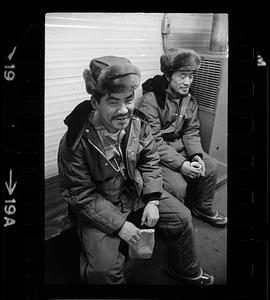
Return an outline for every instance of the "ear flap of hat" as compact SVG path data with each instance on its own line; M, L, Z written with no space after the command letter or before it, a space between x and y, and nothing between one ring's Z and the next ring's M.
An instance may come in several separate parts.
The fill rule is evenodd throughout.
M95 93L96 92L96 88L97 84L92 75L92 73L89 69L85 69L83 73L83 77L85 81L86 89L87 93L91 95Z
M169 71L170 67L170 63L168 59L168 56L166 55L162 55L160 58L160 66L161 72L166 73Z

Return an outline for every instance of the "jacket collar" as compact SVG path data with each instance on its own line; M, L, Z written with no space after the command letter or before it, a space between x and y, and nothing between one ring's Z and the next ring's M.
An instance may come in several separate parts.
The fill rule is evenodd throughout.
M164 109L165 108L166 96L166 90L168 86L168 83L164 75L162 77L161 75L157 75L154 77L149 79L145 82L142 85L143 90L143 94L149 92L153 92L155 96L160 107L160 108Z
M94 127L98 135L101 142L106 153L106 155L109 160L114 157L116 153L120 156L122 156L121 149L119 149L117 145L121 145L122 139L125 133L124 129L120 130L115 134L109 133L101 121L99 117L99 115L98 111L94 111L93 114L91 112L91 118L90 122Z
M167 97L171 100L184 98L182 97L169 86L168 87L166 91L166 93Z
M189 93L185 96L179 96L179 94L177 93L169 87L166 92L167 92L166 97L167 97L166 99L176 102L177 102L178 105L180 105L185 102L189 100L191 97L190 93Z
M80 138L83 136L90 141L106 156L106 153L102 143L99 137L97 132L94 127L90 122L87 122L82 134L82 136Z
M68 126L67 135L67 142L68 146L74 150L78 144L83 135L84 136L97 146L103 153L105 156L105 150L94 127L91 123L91 117L94 111L90 100L85 100L76 106L70 114L65 118L64 123ZM130 135L131 131L131 127L132 123L141 123L137 120L140 118L144 122L148 121L147 120L146 116L139 111L135 109L132 117L129 124L126 129L125 128L126 133L123 138L122 147L122 151L125 157L126 150ZM136 132L135 135L139 135L138 125L134 127ZM139 117L138 119L137 114Z
M179 95L179 94L172 90L168 84L168 83L164 75L157 75L154 77L149 79L145 82L142 85L143 90L143 94L149 92L153 92L156 98L157 102L161 109L165 108L166 99L173 100L180 99L181 102L184 98L192 96L189 94L182 98Z
M92 142L97 148L102 151L105 156L105 154L106 152L99 136L93 124L93 120L94 112L93 110L90 114L88 119L83 129L83 132L81 136L80 135L80 139L82 135ZM123 148L124 149L126 149L127 144L131 130L132 121L134 117L133 115L127 127L126 129L125 127L125 133L122 140L122 145L121 147L124 154Z
M70 114L65 118L64 123L68 126L67 135L67 142L68 146L72 148L74 150L76 147L80 139L85 128L85 121L88 119L89 115L93 108L92 108L90 100L85 100L76 106Z

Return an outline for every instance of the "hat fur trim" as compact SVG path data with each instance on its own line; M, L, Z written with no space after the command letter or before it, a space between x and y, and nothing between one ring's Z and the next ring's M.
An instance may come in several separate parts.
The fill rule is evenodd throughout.
M136 66L132 64L127 61L127 62L115 64L113 65L104 67L100 72L96 80L93 73L89 69L85 69L83 73L84 81L85 79L86 89L89 94L93 94L97 92L104 94L109 93L113 93L129 91L133 91L139 87L140 83L141 75L139 70Z
M195 71L199 69L201 61L199 56L194 50L190 49L184 49L180 48L176 49L172 48L168 50L167 56L163 55L160 57L161 70L163 73L167 73L169 71Z
M140 84L140 72L138 68L130 63L125 64L113 65L106 68L101 71L98 81L98 85L97 87L98 91L102 93L123 92L130 90L132 91L138 88Z
M101 83L99 80L98 90L102 93L104 94L109 93L117 93L129 91L133 91L139 87L140 83L140 77L137 76L139 75L131 74L121 77L113 79L106 79L101 81Z

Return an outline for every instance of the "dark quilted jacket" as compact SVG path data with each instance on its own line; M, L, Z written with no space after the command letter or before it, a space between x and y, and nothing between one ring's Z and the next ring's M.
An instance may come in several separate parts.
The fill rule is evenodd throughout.
M182 99L177 98L172 91L169 91L163 76L158 75L146 81L143 85L143 98L139 108L148 118L151 125L152 133L156 141L160 157L160 163L174 170L178 170L186 159L190 158L196 154L202 156L203 152L200 137L200 124L197 117L198 107L195 99L189 94ZM183 113L182 108L185 102L186 108Z
M60 142L58 154L58 163L61 191L64 198L74 213L86 219L92 224L108 234L112 234L116 231L119 230L125 221L126 217L119 208L119 203L129 207L131 210L135 210L145 205L147 201L160 198L162 187L162 177L159 165L159 156L156 150L156 145L151 133L151 130L146 118L141 112L135 110L127 129L122 144L122 151L124 155L128 177L125 182L120 173L115 170L107 159L100 140L94 128L89 120L89 116L91 109L90 101L86 100L77 106L73 111L65 120L68 130L63 137Z

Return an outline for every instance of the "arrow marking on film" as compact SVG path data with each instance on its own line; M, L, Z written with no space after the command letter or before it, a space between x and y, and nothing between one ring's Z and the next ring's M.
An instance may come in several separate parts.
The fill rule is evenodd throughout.
M16 181L12 187L12 168L9 173L9 186L6 181L5 183L6 187L8 191L9 195L13 195L12 194L17 184L17 183Z
M15 52L16 49L16 45L13 50L8 56L9 60L11 60Z

